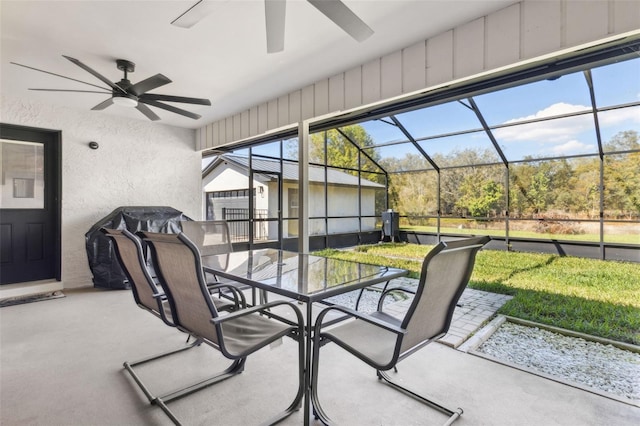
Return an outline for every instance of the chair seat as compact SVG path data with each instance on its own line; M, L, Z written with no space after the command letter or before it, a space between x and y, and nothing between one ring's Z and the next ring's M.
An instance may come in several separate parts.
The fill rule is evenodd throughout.
M355 350L367 358L370 364L380 366L385 366L389 364L393 356L394 349L398 338L397 334L362 320L351 320L342 323L334 328L322 333L323 337L327 337L348 350ZM383 312L378 311L371 314L369 316L396 326L400 326L401 322L400 320Z
M223 311L232 310L237 307L236 306L235 304L229 301L224 300L216 296L212 296L212 301L213 299L214 304L219 311Z
M231 353L236 355L253 352L253 348L261 347L286 335L296 328L288 325L257 314L240 317L236 319L225 322L221 324L224 337L224 343L227 350Z

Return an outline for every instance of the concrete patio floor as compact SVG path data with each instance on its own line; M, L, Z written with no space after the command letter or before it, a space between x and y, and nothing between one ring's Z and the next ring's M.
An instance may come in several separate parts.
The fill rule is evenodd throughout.
M65 298L0 308L0 424L8 426L19 425L170 425L171 421L158 407L152 406L122 367L122 363L181 346L186 337L137 307L129 291L85 289L65 292ZM457 425L640 425L640 408L629 405L459 351L448 345L433 343L400 364L397 376L403 383L448 405L463 408L464 413ZM185 425L257 425L288 405L295 391L296 344L288 338L281 345L261 350L249 358L244 372L236 377L171 403L170 407ZM319 393L326 412L340 425L435 425L445 423L445 416L380 383L372 369L332 344L322 348ZM139 369L147 385L157 394L170 391L226 367L226 361L216 350L203 346ZM299 410L281 424L302 425L303 413Z

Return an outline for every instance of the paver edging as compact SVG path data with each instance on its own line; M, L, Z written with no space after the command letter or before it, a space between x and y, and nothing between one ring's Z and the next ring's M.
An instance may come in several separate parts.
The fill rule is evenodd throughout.
M483 343L506 321L525 326L537 328L564 335L583 339L589 341L600 343L604 345L611 345L623 350L640 353L640 346L625 343L573 331L517 318L509 316L497 315L492 321L481 329L456 349L463 352L486 359L490 361L516 369L591 393L633 406L640 407L640 401L632 400L588 386L584 384L550 374L502 359L477 351L477 348Z

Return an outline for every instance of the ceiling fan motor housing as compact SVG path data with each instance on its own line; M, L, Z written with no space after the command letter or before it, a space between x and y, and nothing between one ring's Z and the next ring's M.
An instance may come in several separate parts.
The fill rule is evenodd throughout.
M129 79L124 78L119 81L116 85L121 88L125 91L129 93L129 89L132 85L132 84ZM113 92L115 97L115 94L122 95L122 92L119 91L114 89Z
M135 70L135 63L132 62L127 60L122 59L118 59L116 60L117 68L120 70L126 72L124 73L130 72L134 72Z

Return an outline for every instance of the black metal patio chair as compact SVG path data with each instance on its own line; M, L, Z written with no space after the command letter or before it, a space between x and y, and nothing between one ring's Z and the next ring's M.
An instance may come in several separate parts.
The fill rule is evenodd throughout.
M202 256L225 253L233 251L229 229L227 221L221 220L212 220L210 221L181 221L180 224L182 231L198 248Z
M226 220L211 220L207 221L184 221L180 222L182 231L198 248L202 257L232 253L233 249L229 225ZM211 272L205 271L205 277L210 277L217 282L232 282L235 288L246 290L250 287L228 280ZM228 257L221 256L217 256L218 261L223 262L219 266L223 269L227 269L228 263ZM257 303L266 303L269 299L265 291L260 291L260 301ZM252 303L256 305L256 289L251 287ZM229 297L222 289L219 293L219 297Z
M301 313L294 303L283 301L276 301L257 306L248 307L221 315L213 302L206 285L199 249L184 233L177 234L159 234L147 232L140 232L150 248L159 280L166 294L174 315L173 319L177 327L191 334L222 353L225 357L234 361L230 375L243 370L247 356L287 336L292 337L298 341L298 390L291 404L284 410L270 419L269 424L277 423L300 408L304 392L304 321ZM266 310L277 306L285 306L293 310L296 318L296 323L285 323L271 318ZM163 405L186 394L182 392L164 397L159 403Z
M326 414L321 406L318 396L319 361L320 347L332 341L377 370L378 377L397 389L409 394L423 403L448 415L450 419L444 424L450 424L462 415L462 408L450 409L395 383L386 371L396 368L397 363L411 355L426 345L443 337L449 329L455 307L468 282L474 267L477 252L489 241L491 237L485 236L450 242L441 242L428 253L423 262L419 283L417 289L393 288L385 290L380 297L377 311L367 314L337 305L326 308L320 312L315 322L312 375L312 400L316 417L325 424L331 424L331 420ZM383 299L392 291L407 291L415 295L402 321L382 311ZM334 309L349 315L353 318L323 330L323 318Z
M175 322L175 315L163 289L156 282L149 271L141 241L138 237L127 230L121 230L101 228L102 232L113 241L116 256L131 286L132 294L137 305L141 308L160 318L166 325L180 329ZM201 345L202 339L195 338L191 341L189 333L186 343L181 347L150 356L133 362L125 361L123 365L151 403L161 402L163 397L155 396L145 384L134 369L135 367L176 354ZM228 300L212 297L212 301L219 311L234 311L246 306L243 293L228 283L207 283L207 291L211 293L223 288L235 295L233 303ZM219 382L218 374L212 378L199 382L201 387L207 386L210 381ZM194 385L189 385L179 391L189 390L191 393L199 388ZM227 374L226 369L222 374ZM166 413L173 418L172 414Z

